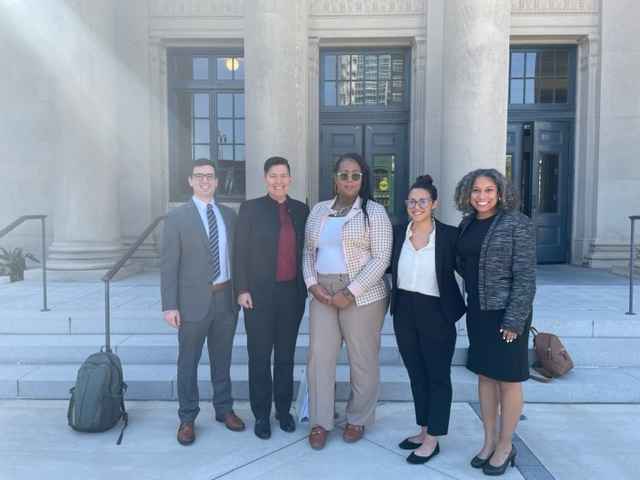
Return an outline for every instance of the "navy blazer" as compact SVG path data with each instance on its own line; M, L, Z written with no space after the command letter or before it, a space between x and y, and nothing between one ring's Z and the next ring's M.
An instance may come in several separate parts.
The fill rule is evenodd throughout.
M455 278L456 251L455 247L458 234L458 228L436 221L436 243L435 248L436 274L442 309L445 316L450 322L455 323L466 311L465 303ZM393 246L391 263L392 285L390 300L390 313L394 314L398 288L397 284L398 264L408 225L408 222L399 225L395 225L393 231Z
M234 263L234 281L235 291L239 293L250 292L254 304L259 303L271 297L276 281L277 255L280 227L278 203L269 196L265 196L243 202L240 207L237 224ZM309 214L309 210L306 204L288 197L286 201L289 214L291 218L295 233L296 245L296 262L298 294L299 299L302 303L308 294L302 273L302 253L306 220Z

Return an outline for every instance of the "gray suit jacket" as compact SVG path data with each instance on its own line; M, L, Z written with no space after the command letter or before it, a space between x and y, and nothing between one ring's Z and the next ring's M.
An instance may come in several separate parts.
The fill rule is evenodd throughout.
M210 273L208 238L195 204L192 200L168 212L165 222L161 253L161 293L163 310L179 310L182 320L186 322L204 320L210 306L211 296L208 285ZM232 265L235 225L237 216L232 208L217 204L223 218L226 230L228 250L226 251L231 269ZM235 292L231 293L229 310L237 313L238 307L235 301ZM229 272L233 279L233 271Z

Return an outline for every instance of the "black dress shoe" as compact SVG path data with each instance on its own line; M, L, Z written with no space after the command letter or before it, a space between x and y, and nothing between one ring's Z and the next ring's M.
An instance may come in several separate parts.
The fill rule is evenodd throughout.
M279 422L280 428L284 431L290 433L296 431L296 424L294 419L292 415L288 412L281 414L276 413L275 417Z
M264 439L269 439L271 435L270 420L267 416L267 418L257 418L255 422L254 431L255 435L259 438Z
M408 437L398 444L398 448L405 450L414 450L421 446L421 443L418 443L411 441Z
M406 459L408 463L415 464L422 464L426 463L434 457L440 452L439 443L437 443L433 451L430 455L425 457L417 455L413 451Z
M478 456L477 455L473 457L470 463L470 465L474 468L482 468L489 460L493 454L493 451L487 458L483 459Z
M493 466L487 461L482 468L483 474L490 476L499 476L504 474L509 464L513 467L515 466L515 458L517 453L515 448L512 444L512 449L510 453L503 464L499 466Z

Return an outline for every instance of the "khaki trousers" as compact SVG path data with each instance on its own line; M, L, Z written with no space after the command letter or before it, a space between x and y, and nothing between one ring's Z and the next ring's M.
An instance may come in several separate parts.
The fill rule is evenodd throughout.
M350 370L350 380L351 392L346 410L347 422L356 425L371 425L375 418L375 409L379 394L379 361L380 335L387 306L387 298L362 306L352 305L342 310L323 304L312 298L310 305L310 341L307 375L308 374L310 416L311 426L319 425L328 430L332 430L334 425L336 365L343 339L346 343ZM345 287L349 283L348 274L325 275L319 274L318 282L332 294Z

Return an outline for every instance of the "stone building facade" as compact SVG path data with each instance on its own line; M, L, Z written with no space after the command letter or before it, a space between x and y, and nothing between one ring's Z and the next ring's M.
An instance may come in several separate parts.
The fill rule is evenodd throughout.
M402 216L401 200L415 175L430 172L441 189L440 219L455 224L459 218L451 200L455 184L464 173L477 167L496 167L511 176L521 192L525 211L537 219L540 261L607 267L628 259L629 215L640 214L640 50L639 46L640 4L633 0L51 0L0 1L0 57L2 61L0 131L0 227L23 214L47 213L50 269L75 272L105 270L153 219L185 199L186 174L194 157L215 159L221 167L221 200L231 204L263 194L262 164L269 155L287 156L293 167L292 195L311 204L330 195L330 172L335 155L348 150L361 152L374 170L376 196L396 219ZM37 250L39 226L25 226L1 241ZM139 250L138 259L154 259L158 237L156 233Z

